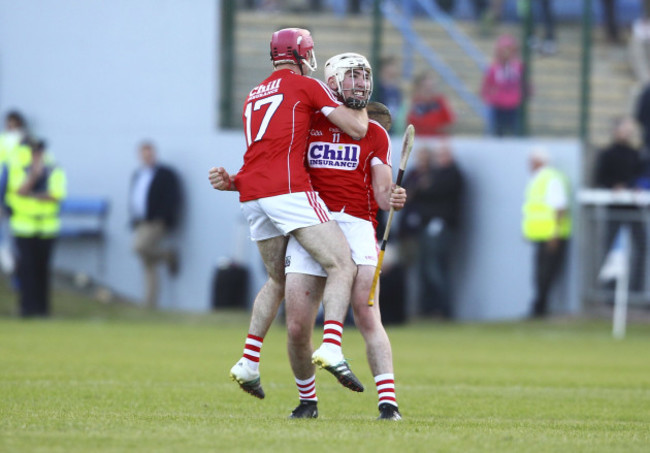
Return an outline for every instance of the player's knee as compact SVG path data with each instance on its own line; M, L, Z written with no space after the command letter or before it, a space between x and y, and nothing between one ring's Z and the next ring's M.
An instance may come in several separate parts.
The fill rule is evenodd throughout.
M334 261L327 267L325 269L329 275L336 273L342 274L347 276L352 279L356 278L357 271L357 267L350 257L346 257L338 260Z
M378 323L373 316L369 316L366 314L361 314L364 312L358 312L355 317L355 322L356 326L363 335L371 333L376 329Z
M284 290L286 283L286 277L283 269L281 272L277 271L269 271L268 277L269 281L271 281L275 287L284 291Z
M303 322L297 319L287 319L287 333L290 344L297 345L308 344L310 341L312 332L308 322Z

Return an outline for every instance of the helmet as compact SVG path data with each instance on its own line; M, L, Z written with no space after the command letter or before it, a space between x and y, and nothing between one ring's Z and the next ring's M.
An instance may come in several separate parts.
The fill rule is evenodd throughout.
M364 76L368 82L363 90L359 90L353 85L354 92L363 91L365 95L364 100L358 98L359 96L344 99L346 104L350 107L357 108L364 108L371 96L373 87L372 71L368 60L362 55L355 53L343 53L330 58L326 63L324 68L326 81L329 82L330 78L334 77L337 85L337 93L343 97L343 90L342 83L347 72L355 69L363 71ZM355 104L360 103L360 105Z
M270 51L271 59L275 65L286 63L299 64L304 63L309 67L311 71L315 71L317 66L316 58L313 50L314 44L309 31L305 29L293 28L286 28L273 33L270 44Z

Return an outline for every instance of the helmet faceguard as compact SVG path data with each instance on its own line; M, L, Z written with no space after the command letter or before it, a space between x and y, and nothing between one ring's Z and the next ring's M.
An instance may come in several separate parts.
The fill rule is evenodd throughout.
M352 108L361 109L366 106L371 96L373 89L373 84L372 71L368 60L362 55L355 53L343 53L330 58L325 65L325 78L328 84L331 78L334 78L337 87L336 92L344 101L347 106ZM347 75L350 80L349 85L344 87L344 81ZM344 93L344 89L352 94L346 97ZM362 84L358 82L359 78L364 82Z
M273 33L270 44L270 55L274 66L281 64L294 64L299 65L302 73L302 64L304 63L311 71L315 71L317 67L317 63L314 51L314 43L309 31L305 29L293 28L286 28Z

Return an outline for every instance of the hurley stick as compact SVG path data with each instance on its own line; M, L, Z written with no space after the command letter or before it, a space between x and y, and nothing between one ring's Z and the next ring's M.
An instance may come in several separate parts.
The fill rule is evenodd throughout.
M394 210L391 206L379 254L375 273L373 279L368 300L368 306L374 306L376 288L377 286L387 243L394 213ZM396 185L401 187L401 183L406 166L413 146L415 129L414 129L413 125L409 124L404 134L399 168L396 180Z

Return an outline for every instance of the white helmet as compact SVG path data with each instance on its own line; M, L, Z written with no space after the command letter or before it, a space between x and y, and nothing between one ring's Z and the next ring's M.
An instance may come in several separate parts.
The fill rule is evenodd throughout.
M343 53L332 57L326 63L324 69L326 82L329 82L331 76L335 78L337 86L336 92L343 98L343 92L342 83L347 72L355 69L362 70L367 82L365 88L359 89L353 86L353 91L357 96L344 99L346 105L352 108L361 109L365 107L371 96L373 87L373 82L371 66L365 57L356 53Z

